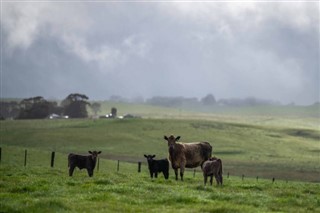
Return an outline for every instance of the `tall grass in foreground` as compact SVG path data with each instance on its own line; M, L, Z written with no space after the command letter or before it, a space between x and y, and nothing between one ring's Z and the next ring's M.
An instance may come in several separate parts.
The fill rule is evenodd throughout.
M169 180L165 180L162 176L155 180L151 180L145 166L141 173L137 173L136 168L133 164L122 164L122 170L118 172L114 171L112 163L102 160L103 164L108 166L95 173L93 178L89 178L85 171L76 170L73 177L67 177L67 169L51 168L40 166L26 168L7 165L0 165L0 212L7 212L320 212L320 184L278 181L273 183L269 180L258 180L247 178L243 180L238 177L224 177L224 183L223 187L211 186L203 186L202 176L197 174L194 178L191 172L187 172L184 182L174 180L172 170Z

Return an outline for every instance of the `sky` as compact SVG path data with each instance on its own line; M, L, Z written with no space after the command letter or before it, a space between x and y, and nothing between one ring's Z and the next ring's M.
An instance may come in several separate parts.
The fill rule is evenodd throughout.
M105 100L114 95L128 98L162 96L174 97L179 96L200 98L212 93L216 99L254 97L261 99L278 101L284 104L291 103L306 105L319 101L319 47L319 23L320 6L318 1L309 2L283 1L220 1L216 2L204 1L195 2L185 1L94 1L13 1L1 0L1 98L25 98L41 96L47 99L63 99L71 93L81 93L87 95L90 100Z

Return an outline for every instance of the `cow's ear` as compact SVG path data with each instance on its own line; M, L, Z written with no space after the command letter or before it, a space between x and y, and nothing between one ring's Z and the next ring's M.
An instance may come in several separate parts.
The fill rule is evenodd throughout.
M90 152L89 150L88 153L92 154L91 150Z
M145 158L147 158L147 155L144 155Z
M175 140L176 141L178 141L180 138L180 136L177 136Z
M166 136L164 136L164 139L168 141L168 137Z
M101 151L100 151L96 154L101 154Z
M153 155L151 157L153 158L157 155Z

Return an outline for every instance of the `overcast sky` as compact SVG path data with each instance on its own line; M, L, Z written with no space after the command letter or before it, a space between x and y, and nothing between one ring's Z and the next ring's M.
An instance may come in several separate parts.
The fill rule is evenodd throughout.
M225 98L240 98L253 97L278 101L284 103L311 104L319 100L319 2L243 2L239 3L231 2L109 2L62 1L58 2L19 2L1 1L1 98L10 97L26 98L36 96L42 96L47 99L54 98L64 98L71 93L84 93L92 100L106 100L112 95L117 95L130 98L140 96L147 98L154 96L180 96L201 98L210 93L218 99Z

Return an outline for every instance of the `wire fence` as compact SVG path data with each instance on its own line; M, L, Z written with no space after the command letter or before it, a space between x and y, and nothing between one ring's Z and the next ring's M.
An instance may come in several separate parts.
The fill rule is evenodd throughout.
M137 161L137 162L121 160L107 159L110 161L114 161L116 164L116 171L119 172L121 167L121 163L125 163L134 164L137 166L137 172L140 173L142 172L142 165L147 163L141 161ZM24 161L20 163L25 167L29 164L28 160L31 156L31 155L26 148L24 151L23 158L19 157ZM56 156L56 152L52 151L48 157L50 160L48 166L49 167L54 168L55 166ZM193 177L195 178L197 173L202 173L201 169L194 169L186 168L185 170L193 173ZM98 156L96 164L96 171L99 172L101 165L100 159ZM0 148L0 165L3 164L2 154L3 150L1 146ZM244 181L246 177L251 178L255 178L251 176L245 176L245 174L243 174L239 177ZM231 176L230 172L228 172L224 171L225 177L229 179L230 175ZM259 179L267 179L262 177L256 176L256 181L259 181ZM273 184L276 180L276 177L272 177L271 180ZM233 176L238 176L240 175L234 175L233 173ZM284 181L288 182L288 179Z

